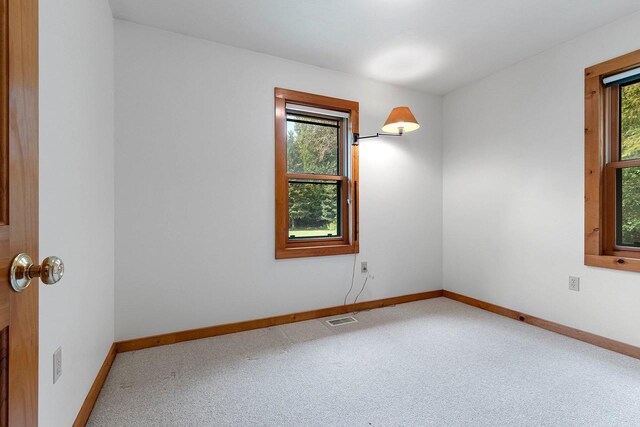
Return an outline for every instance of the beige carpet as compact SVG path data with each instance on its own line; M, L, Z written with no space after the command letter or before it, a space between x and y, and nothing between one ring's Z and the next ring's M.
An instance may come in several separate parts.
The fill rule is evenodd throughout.
M640 361L446 299L440 298L358 313L358 323L328 327L321 319L127 353L118 355L89 422L89 426L625 426L640 426Z

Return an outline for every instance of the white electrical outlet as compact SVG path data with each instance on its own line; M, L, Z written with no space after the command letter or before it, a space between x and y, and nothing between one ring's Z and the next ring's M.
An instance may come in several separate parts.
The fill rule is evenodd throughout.
M361 273L364 274L368 273L368 268L366 260L365 262L361 262Z
M53 383L55 384L62 374L62 348L60 347L54 352L53 359Z
M578 277L570 276L569 279L569 290L576 291L580 291L580 278Z

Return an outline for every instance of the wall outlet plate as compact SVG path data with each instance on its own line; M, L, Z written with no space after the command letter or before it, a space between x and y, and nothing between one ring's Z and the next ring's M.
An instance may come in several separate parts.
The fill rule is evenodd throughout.
M364 274L368 273L368 268L367 263L368 262L365 261L361 262L361 273Z
M569 290L576 291L580 291L580 278L578 277L573 276L569 276L569 287L568 285Z
M55 384L62 374L62 348L60 347L54 352L53 357L53 383Z

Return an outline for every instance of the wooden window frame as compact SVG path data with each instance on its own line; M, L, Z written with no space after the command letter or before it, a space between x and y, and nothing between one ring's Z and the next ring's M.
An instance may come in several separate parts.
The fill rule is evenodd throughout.
M616 171L622 167L640 166L640 161L636 160L619 161L618 126L619 105L610 100L617 97L618 86L608 87L604 85L603 78L635 68L640 67L640 49L630 53L590 67L585 70L585 197L584 264L590 266L640 272L640 248L620 247L616 245Z
M349 113L350 134L359 133L359 102L345 100L280 88L275 88L275 240L276 246L275 255L276 259L352 254L359 252L359 152L358 145L351 145L351 175L349 180L341 164L339 173L343 176L334 176L314 175L320 179L325 178L341 182L342 237L338 237L296 240L289 239L288 196L289 178L309 178L303 174L289 174L287 170L287 139L286 104L288 103ZM345 141L341 141L340 150L344 150ZM351 206L346 202L351 199Z

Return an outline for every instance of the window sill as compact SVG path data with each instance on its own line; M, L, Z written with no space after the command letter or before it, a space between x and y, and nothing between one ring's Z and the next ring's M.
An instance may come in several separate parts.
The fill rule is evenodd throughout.
M352 254L359 253L359 245L357 244L345 244L326 246L302 247L291 247L283 249L276 249L276 259L284 259L309 257L326 256Z
M585 265L589 266L605 268L628 271L640 272L640 259L622 256L600 255L585 255L584 262Z

